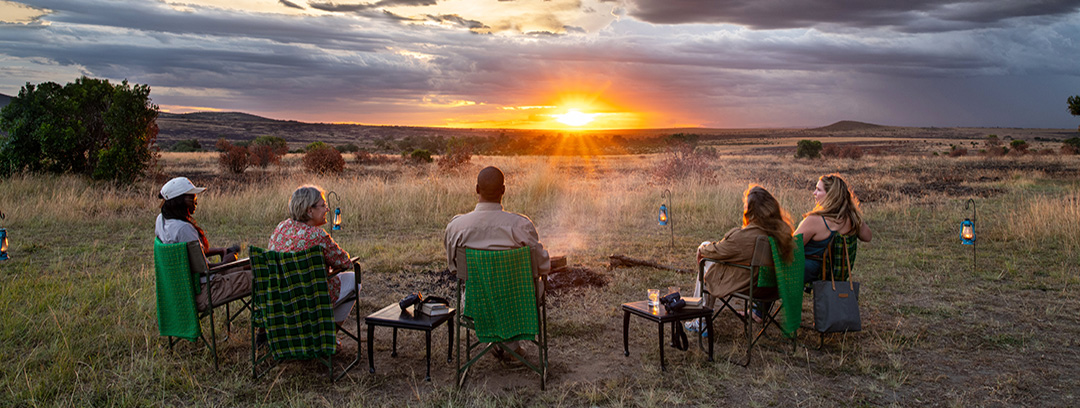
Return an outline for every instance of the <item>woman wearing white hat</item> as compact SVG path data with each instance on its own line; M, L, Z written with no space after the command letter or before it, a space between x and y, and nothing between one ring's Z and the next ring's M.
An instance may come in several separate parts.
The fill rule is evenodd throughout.
M161 212L155 221L155 234L161 242L167 244L198 241L205 257L221 256L221 262L208 264L212 267L237 260L239 245L228 248L210 247L206 234L191 217L197 206L197 194L203 192L205 188L196 187L191 181L184 177L177 177L166 183L159 192L159 198L164 200L161 206ZM210 291L202 290L196 297L196 305L201 312L209 307L207 295L211 292L216 306L236 298L250 294L251 290L252 273L249 268L241 270L231 270L213 275L213 280L209 283ZM202 285L208 285L203 280Z

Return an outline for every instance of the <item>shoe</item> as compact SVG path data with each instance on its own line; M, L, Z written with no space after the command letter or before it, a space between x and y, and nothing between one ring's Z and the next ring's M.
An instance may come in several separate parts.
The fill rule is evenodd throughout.
M686 330L692 333L697 333L700 331L699 324L700 326L700 321L695 319L684 323L684 326Z

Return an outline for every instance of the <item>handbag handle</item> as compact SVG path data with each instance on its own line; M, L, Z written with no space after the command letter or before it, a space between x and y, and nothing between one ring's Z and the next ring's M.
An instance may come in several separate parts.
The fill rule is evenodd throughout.
M850 259L848 247L846 240L843 235L837 234L830 239L830 242L826 249L826 253L823 257L822 280L825 279L826 272L824 266L824 259L832 260L832 240L838 237L844 240L844 252L843 256L846 268L849 274L848 279L851 290L854 291L851 275L852 270L850 266ZM835 291L835 274L829 273L830 276L833 290Z

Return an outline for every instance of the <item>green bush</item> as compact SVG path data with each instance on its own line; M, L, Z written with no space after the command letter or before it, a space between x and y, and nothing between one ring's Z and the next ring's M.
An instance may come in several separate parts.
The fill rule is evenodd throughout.
M323 142L319 141L315 141L307 145L304 149L304 153L310 152L310 151L318 149L326 148L330 148L330 146Z
M27 83L0 113L0 129L9 135L0 142L0 177L21 171L82 174L98 179L127 184L142 176L157 157L153 147L158 130L156 123L158 109L149 98L150 89L148 85L130 85L127 80L115 85L106 80L83 77L64 86L51 82L34 85Z
M409 160L415 163L431 163L433 160L430 151L423 149L414 149L408 156Z
M354 153L360 150L359 146L355 144L351 143L347 143L347 144L336 146L337 150L342 153Z
M803 139L798 142L795 157L798 158L808 158L813 159L821 157L822 144L820 141Z
M181 140L175 143L169 150L173 152L199 152L203 151L201 144L195 139L189 139L187 140Z

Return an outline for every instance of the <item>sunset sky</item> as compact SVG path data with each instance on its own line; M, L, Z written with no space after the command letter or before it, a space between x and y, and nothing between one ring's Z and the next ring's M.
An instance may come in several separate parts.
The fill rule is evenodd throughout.
M70 82L81 75L151 85L153 101L166 112L241 111L273 118L303 121L398 125L529 128L814 127L845 119L899 126L959 126L1076 128L1080 120L1066 112L1066 97L1080 94L1080 0L807 0L324 0L0 0L0 93L14 96L26 82Z

